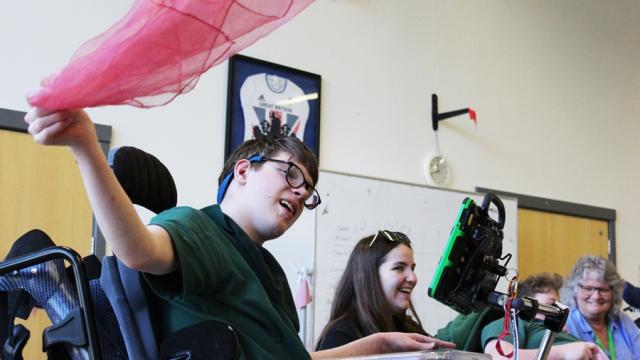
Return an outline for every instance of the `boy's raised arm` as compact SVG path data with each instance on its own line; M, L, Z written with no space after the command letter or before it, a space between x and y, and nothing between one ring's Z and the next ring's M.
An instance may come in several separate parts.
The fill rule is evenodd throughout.
M137 270L157 274L164 274L173 271L176 266L174 253L169 234L162 228L155 226L145 226L140 219L131 202L110 168L98 142L95 127L87 114L82 110L69 110L51 113L34 107L25 117L29 132L37 143L48 145L64 145L69 147L76 160L94 213L101 229L113 251L126 266Z

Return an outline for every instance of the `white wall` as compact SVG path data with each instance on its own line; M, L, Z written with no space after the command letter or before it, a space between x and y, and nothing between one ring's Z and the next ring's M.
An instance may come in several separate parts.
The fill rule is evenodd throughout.
M452 188L471 191L478 186L615 209L618 217L616 231L618 268L625 278L640 284L635 216L640 215L640 192L634 186L640 178L639 162L640 154L640 29L635 21L640 17L640 3L634 0L499 1L445 0L319 0L295 19L242 53L323 75L320 158L323 169L423 184L422 163L435 144L429 118L431 92L439 93L442 111L472 106L478 112L478 128L463 117L441 123L439 134L441 152L451 160L454 171ZM226 64L208 71L194 90L165 107L143 110L125 106L89 110L96 122L114 126L114 145L130 144L142 147L160 157L176 176L181 205L203 206L214 201L217 177L223 159L226 95ZM62 66L80 44L118 20L132 1L20 0L0 11L0 107L27 111L23 93L48 74Z

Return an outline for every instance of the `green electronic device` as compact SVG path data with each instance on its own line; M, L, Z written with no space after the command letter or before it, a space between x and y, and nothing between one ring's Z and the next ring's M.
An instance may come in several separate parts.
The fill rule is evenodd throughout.
M429 296L461 313L466 314L481 307L487 302L486 298L495 288L500 277L506 275L506 265L511 257L510 253L502 259L503 230L505 219L505 210L502 202L494 193L487 193L480 207L471 198L464 198L455 222L431 283L428 290ZM497 221L489 216L489 209L492 203L495 207L498 217ZM505 264L500 266L500 260L505 260Z

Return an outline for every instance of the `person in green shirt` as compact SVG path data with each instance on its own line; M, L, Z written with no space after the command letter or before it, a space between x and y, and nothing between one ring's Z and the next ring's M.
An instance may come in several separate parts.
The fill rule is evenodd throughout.
M559 300L559 291L562 285L562 278L557 274L541 273L529 277L519 283L519 295L534 298L541 304L552 305ZM606 359L595 345L583 342L564 332L555 333L552 347L548 356L548 360L563 359ZM545 333L545 328L543 324L544 315L539 315L532 321L518 320L518 338L520 346L520 359L534 359ZM481 340L484 352L491 355L495 359L509 359L497 351L497 343L499 342L504 354L509 354L514 350L512 336L506 336L500 340L497 339L503 330L503 319L492 321L482 329Z
M201 210L185 207L179 207L160 214L146 227L111 170L97 140L95 129L87 113L80 109L52 112L34 107L25 117L29 132L39 144L68 146L76 160L96 219L111 249L126 266L144 273L144 277L159 299L163 331L169 333L206 320L217 320L227 323L237 333L242 359L276 359L331 358L402 351L424 350L453 345L419 334L389 333L375 334L334 349L308 354L296 333L298 325L291 295L279 263L261 246L267 241L277 238L292 226L305 208L312 209L321 202L315 187L318 179L318 161L300 140L293 138L263 138L246 142L228 158L220 177L218 204Z

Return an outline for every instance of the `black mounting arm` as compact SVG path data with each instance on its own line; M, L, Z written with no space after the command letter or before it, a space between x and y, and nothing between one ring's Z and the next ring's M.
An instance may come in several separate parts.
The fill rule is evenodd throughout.
M438 113L438 98L436 94L432 94L432 126L434 131L438 131L438 122L449 118L468 113L473 110L469 108L451 111L443 113Z

